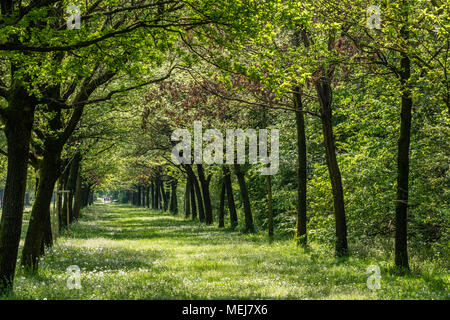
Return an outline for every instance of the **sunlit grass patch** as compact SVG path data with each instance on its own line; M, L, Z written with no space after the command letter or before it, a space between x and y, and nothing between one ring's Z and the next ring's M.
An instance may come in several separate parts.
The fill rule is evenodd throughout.
M277 239L271 242L264 234L246 235L236 231L222 230L161 212L122 205L96 205L83 212L82 220L72 225L70 235L62 234L51 251L42 258L38 275L33 276L27 275L19 268L13 295L3 298L20 299L448 299L449 276L447 272L432 270L401 277L391 272L391 263L378 254L353 255L346 259L334 259L333 250L314 242L306 250L298 247L290 240ZM377 264L381 271L381 290L372 290L367 287L367 266ZM81 272L81 289L69 289L66 284L69 277L65 269L76 264Z

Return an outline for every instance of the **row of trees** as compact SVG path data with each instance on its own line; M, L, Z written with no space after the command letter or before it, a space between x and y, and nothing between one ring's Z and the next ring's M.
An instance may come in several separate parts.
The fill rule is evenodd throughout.
M228 127L265 127L264 115L269 110L292 111L295 115L295 132L297 159L297 220L297 240L306 245L308 220L307 207L308 169L307 117L317 117L320 122L319 128L325 148L324 158L329 177L333 205L336 254L342 256L348 255L348 222L344 187L339 160L340 154L347 154L353 136L359 137L367 133L361 125L346 129L351 121L357 121L352 115L361 115L353 109L359 107L372 112L371 103L386 112L380 125L395 129L393 134L397 133L396 169L391 175L397 177L395 182L396 196L388 201L394 204L395 218L392 223L395 234L395 265L401 269L409 269L407 220L417 220L408 216L407 212L410 207L410 150L412 131L413 102L417 101L417 112L438 112L436 120L442 124L448 112L448 18L445 13L446 3L402 1L382 7L383 23L377 27L367 26L373 12L360 13L370 6L364 2L316 3L304 1L293 4L273 4L279 10L262 23L265 12L258 14L260 31L249 42L227 33L218 26L209 29L207 34L193 32L183 39L185 45L200 58L201 62L185 71L188 75L166 83L148 93L146 99L151 106L143 114L160 115L158 121L163 129L157 133L163 135L178 127L188 128L194 119L201 119L212 127L224 130ZM243 115L242 108L252 108L258 116L256 121L246 121L235 115ZM378 133L371 133L364 138L393 137L391 133L377 127ZM440 214L435 229L445 230L445 215ZM195 192L195 181L189 167L183 168L187 174ZM280 125L278 118L272 111L272 125ZM208 195L208 183L200 184L200 189ZM268 203L271 196L270 177L267 181ZM336 126L343 131L337 143ZM198 180L202 181L203 169L198 172ZM267 210L271 218L272 205L267 205ZM377 121L381 114L375 114L373 121ZM212 222L205 212L207 224ZM247 206L247 201L243 200L244 212ZM353 108L346 114L345 107ZM211 205L205 202L204 210ZM248 230L252 229L249 218Z
M169 211L174 214L179 214L177 188L178 182L177 178L180 174L173 176L166 175L162 176L163 166L159 166L151 169L152 173L148 178L147 184L143 182L137 185L132 190L120 191L124 195L119 200L123 203L130 203L136 206L140 206L160 210ZM194 167L193 165L185 165L177 168L186 179L184 192L182 197L183 201L184 217L203 222L207 225L212 225L214 221L214 216L213 207L210 192L210 188L212 173L205 177L203 165L199 164ZM229 212L230 228L233 229L238 226L238 217L234 197L230 168L225 165L222 169L223 176L220 179L221 188L219 209L218 214L218 227L225 227L225 202ZM244 173L239 163L234 166L234 171L239 182L240 192L244 205L245 217L245 232L255 232L253 217L246 183Z
M123 192L123 197L119 200L123 203L130 203L134 205L155 209L162 209L165 211L169 210L174 214L178 214L177 182L178 183L176 179L164 174L164 168L160 166L148 169L149 173L144 180L141 174L141 182L134 186L134 189Z
M79 216L80 200L90 198L94 189L135 190L126 194L132 203L177 211L177 187L184 185L184 213L210 224L214 223L214 207L218 208L219 226L224 225L224 207L228 203L231 227L238 226L239 207L234 202L241 200L244 230L250 232L266 226L271 236L279 225L295 225L296 241L306 246L309 237L332 238L338 256L348 255L348 236L360 232L389 234L395 231L395 265L408 270L407 225L412 223L418 235L434 235L427 240L445 241L448 216L439 190L444 188L448 170L448 145L449 81L448 77L449 25L447 1L403 1L381 3L382 21L380 26L367 26L372 14L367 1L254 1L228 0L219 2L204 0L74 1L81 9L81 29L66 29L66 1L34 1L24 4L6 0L1 5L0 110L5 177L4 203L0 225L0 293L12 289L18 253L29 164L37 171L38 183L21 260L26 269L36 272L43 247L52 245L49 236L49 208L54 189L70 190L74 197L68 199L73 221ZM279 128L282 133L280 175L262 177L255 173L256 166L173 165L170 160L171 132L177 128L189 128L199 118L204 124L223 132L229 128ZM411 173L414 178L413 193L417 201L411 201ZM234 196L233 181L238 185L240 196ZM416 147L411 154L411 137ZM412 154L415 171L410 171Z
M88 149L94 138L79 140L76 133L88 108L95 108L113 97L167 78L173 70L174 52L171 52L179 34L195 28L214 23L222 23L228 27L232 27L230 16L237 14L240 3L236 1L225 2L222 6L214 7L207 1L202 2L194 1L74 1L81 11L81 29L67 29L67 1L33 1L25 3L9 0L1 1L1 72L0 91L1 103L0 114L4 127L7 162L4 202L0 227L0 292L4 293L12 288L19 246L28 165L30 161L38 170L39 181L22 254L22 263L28 270L37 271L41 248L51 244L51 239L46 239L49 217L49 207L56 180L60 180L59 185L76 190L77 172L76 165L66 170L67 165L79 162L80 149ZM232 5L237 11L226 11Z

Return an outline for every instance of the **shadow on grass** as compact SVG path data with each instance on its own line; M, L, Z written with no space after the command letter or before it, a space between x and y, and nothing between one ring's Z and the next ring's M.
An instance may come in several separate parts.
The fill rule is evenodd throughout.
M127 270L152 267L155 261L168 255L160 250L149 250L151 249L139 250L128 249L121 247L99 247L95 248L91 247L75 246L61 246L56 250L48 253L40 266L51 270L55 272L65 272L68 267L72 265L78 265L82 271L92 271L111 270L109 271Z
M63 237L53 252L49 252L42 261L40 275L19 281L17 297L26 298L45 297L59 299L72 298L141 299L273 299L281 298L286 299L359 298L403 298L414 297L413 292L421 290L423 296L445 296L446 282L438 276L431 275L425 276L411 275L402 278L390 273L387 265L381 265L383 283L381 291L373 292L366 287L368 265L374 263L365 258L354 256L339 258L333 257L333 250L315 246L303 248L283 236L270 238L265 233L242 234L229 228L219 229L159 211L114 204L103 205L96 204L84 212L83 218L71 227L71 235L67 238ZM83 283L83 292L71 292L65 287L66 267L77 264L82 271ZM32 289L40 282L48 283L48 288Z
M87 239L96 237L114 240L146 240L160 238L176 240L189 241L193 244L202 244L207 238L209 246L215 242L221 242L225 239L232 241L233 237L240 232L231 230L231 228L217 229L213 226L206 226L198 221L188 220L162 212L128 206L114 205L113 212L111 212L111 205L97 205L95 209L91 209L91 212L87 214L77 223L73 224L71 231L71 238ZM262 239L257 237L259 242ZM247 238L251 240L251 236Z

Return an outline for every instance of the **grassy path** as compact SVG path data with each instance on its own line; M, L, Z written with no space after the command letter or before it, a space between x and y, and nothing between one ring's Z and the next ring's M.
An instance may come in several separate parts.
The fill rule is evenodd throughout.
M393 299L424 299L448 299L448 273L424 273L401 278L391 274L387 269L388 263L355 257L344 260L338 260L332 257L332 253L315 245L307 253L295 247L292 241L281 240L270 243L264 235L245 235L202 225L163 213L128 206L96 204L86 212L80 222L73 225L71 237L60 237L53 250L43 258L39 275L31 277L18 272L14 296L8 298L31 299L244 299ZM366 269L371 263L380 266L382 275L380 290L371 291L366 285L367 278ZM68 289L66 284L68 276L66 268L76 264L81 270L81 289Z

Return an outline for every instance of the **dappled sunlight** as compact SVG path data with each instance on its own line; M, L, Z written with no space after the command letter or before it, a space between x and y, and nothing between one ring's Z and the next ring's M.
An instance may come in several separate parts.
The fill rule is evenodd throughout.
M70 236L59 238L55 247L42 258L38 276L28 276L20 271L13 298L46 299L338 299L423 298L446 298L447 279L426 279L415 277L404 279L383 272L382 290L376 291L369 290L366 286L368 262L353 256L345 260L332 258L329 250L314 244L306 251L297 247L290 240L257 241L258 235L246 235L236 232L222 231L188 220L162 212L123 205L97 204L84 212L83 218L72 226ZM76 264L81 270L81 290L69 290L66 286L67 277L66 268Z

